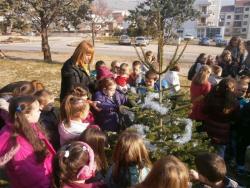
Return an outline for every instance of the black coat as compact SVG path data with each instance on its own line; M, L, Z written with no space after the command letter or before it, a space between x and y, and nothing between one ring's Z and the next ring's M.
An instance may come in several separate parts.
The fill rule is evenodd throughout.
M64 98L74 87L79 86L80 86L86 89L89 89L90 82L90 78L88 74L81 68L75 65L75 64L70 57L64 64L61 70L61 84L60 101L62 102Z

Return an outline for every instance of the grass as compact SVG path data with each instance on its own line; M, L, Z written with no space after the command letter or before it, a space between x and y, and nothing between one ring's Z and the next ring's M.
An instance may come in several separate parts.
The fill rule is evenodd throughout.
M45 63L41 61L22 61L4 60L0 60L0 67L1 65L0 74L0 81L1 79L0 87L1 87L8 84L12 82L24 80L38 80L44 83L48 89L52 92L57 95L59 94L60 84L60 71L62 64L56 63L58 64L51 64Z

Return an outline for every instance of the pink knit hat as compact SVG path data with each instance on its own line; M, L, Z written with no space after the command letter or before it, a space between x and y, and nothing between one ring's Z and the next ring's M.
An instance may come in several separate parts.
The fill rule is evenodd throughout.
M107 68L109 67L103 66L99 67L96 71L97 71L97 78L96 76L97 80L101 80L105 78L114 78L114 76L112 72Z

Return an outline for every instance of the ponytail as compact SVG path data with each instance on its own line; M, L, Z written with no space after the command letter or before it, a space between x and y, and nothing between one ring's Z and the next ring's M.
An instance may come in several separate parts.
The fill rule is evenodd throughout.
M62 103L61 110L61 121L64 121L64 125L67 127L70 127L70 121L72 117L72 116L77 115L82 115L83 117L83 119L87 117L89 110L89 104L84 101L81 97L74 96L72 95L67 95Z

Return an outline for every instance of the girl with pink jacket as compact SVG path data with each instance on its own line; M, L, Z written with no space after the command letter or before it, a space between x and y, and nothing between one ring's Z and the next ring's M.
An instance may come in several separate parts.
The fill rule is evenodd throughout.
M54 149L48 141L45 135L40 127L37 123L40 115L39 104L35 98L31 96L22 96L18 97L15 97L11 100L9 108L9 115L10 119L2 129L0 133L0 166L5 166L7 174L9 178L10 182L12 188L49 188L51 184L52 164L52 159L55 154Z

